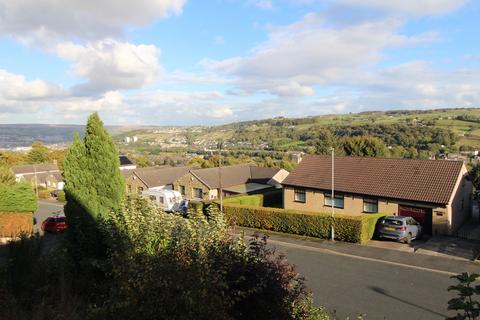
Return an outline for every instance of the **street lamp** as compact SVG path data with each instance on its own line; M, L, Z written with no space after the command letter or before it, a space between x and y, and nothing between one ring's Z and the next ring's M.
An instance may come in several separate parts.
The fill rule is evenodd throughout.
M334 220L335 212L334 207L335 209L334 200L335 202L334 191L334 149L332 146L330 149L332 157L331 158L332 161L331 166L331 192L331 210L332 208L331 214L332 218L331 233L331 240L334 241L335 232L334 231Z

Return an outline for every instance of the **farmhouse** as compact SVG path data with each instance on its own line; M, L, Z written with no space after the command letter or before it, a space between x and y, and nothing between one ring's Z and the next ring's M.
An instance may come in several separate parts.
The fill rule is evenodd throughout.
M471 210L471 200L472 184L467 178L467 169L462 161L395 159L360 157L334 157L334 196L332 201L332 158L328 156L307 156L291 174L283 181L284 193L284 208L298 210L316 212L330 212L332 203L336 214L360 215L379 212L391 215L412 216L423 225L428 234L452 234L469 218Z
M259 167L253 164L243 164L239 165L201 169L191 169L188 174L175 181L174 186L175 190L179 191L186 199L203 200L210 200L218 198L221 188L224 197L239 194L249 194L262 193L267 191L281 188L281 183L289 173L283 169Z

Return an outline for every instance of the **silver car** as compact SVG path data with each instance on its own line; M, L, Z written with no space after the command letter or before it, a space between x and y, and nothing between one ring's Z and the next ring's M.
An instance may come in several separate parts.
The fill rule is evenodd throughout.
M406 243L410 243L413 239L417 239L421 238L422 232L422 226L416 220L411 217L401 216L385 216L380 222L378 232L378 237L381 238L394 239L392 240L402 241Z

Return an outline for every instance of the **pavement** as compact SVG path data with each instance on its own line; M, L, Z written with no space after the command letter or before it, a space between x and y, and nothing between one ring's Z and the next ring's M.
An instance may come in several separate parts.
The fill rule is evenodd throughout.
M315 304L324 306L340 319L354 319L363 314L368 319L444 319L455 314L446 308L448 300L455 295L446 289L456 282L449 277L462 272L479 272L480 264L473 261L453 259L448 257L413 253L408 250L404 251L378 247L320 240L294 238L280 235L269 235L268 243L278 251L286 254L288 261L296 265L299 273L305 276L307 286L313 291ZM253 233L247 230L246 237Z

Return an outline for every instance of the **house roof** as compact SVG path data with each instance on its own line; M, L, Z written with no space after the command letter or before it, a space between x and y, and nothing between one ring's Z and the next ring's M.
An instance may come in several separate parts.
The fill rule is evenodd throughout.
M258 183L245 183L247 184L242 184L225 188L222 190L233 193L242 194L271 188L273 187L270 185Z
M124 155L120 155L119 158L120 162L120 166L128 166L133 165L133 163L128 157Z
M452 194L463 165L462 161L393 159L361 157L335 157L334 169L335 173L334 191L382 197L441 204L447 204ZM297 186L309 188L327 190L331 190L331 156L306 156L294 171L283 181L283 185Z
M166 166L164 167L135 169L133 172L137 177L143 181L148 188L152 188L174 183L178 179L188 173L191 167L186 166L178 167L174 167Z
M57 165L49 163L43 163L41 164L34 164L28 165L12 166L11 170L15 173L13 174L26 174L38 172L57 171L59 171Z
M252 164L241 164L237 165L221 167L221 184L222 188L226 188L243 184L255 182L256 183L262 183L266 184L280 169L274 168L262 168ZM197 169L191 170L191 173L207 186L212 189L220 188L220 178L219 167L213 167L215 168Z

